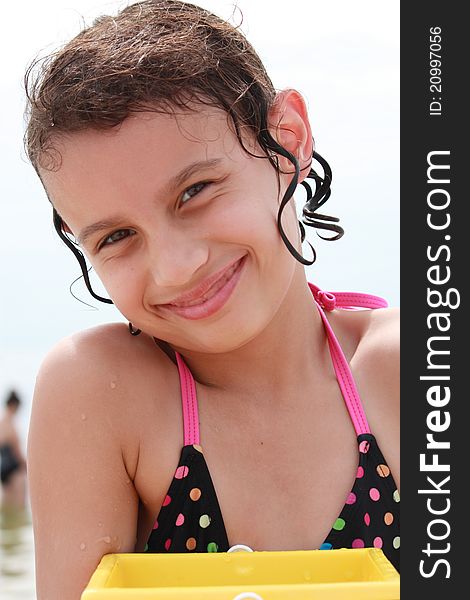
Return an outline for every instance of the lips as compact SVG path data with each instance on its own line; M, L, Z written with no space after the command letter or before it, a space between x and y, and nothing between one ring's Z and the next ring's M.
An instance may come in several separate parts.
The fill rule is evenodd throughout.
M215 313L227 302L238 282L246 259L246 255L212 276L187 294L182 294L169 303L158 305L158 308L175 313L185 318L192 319L199 319L207 317Z

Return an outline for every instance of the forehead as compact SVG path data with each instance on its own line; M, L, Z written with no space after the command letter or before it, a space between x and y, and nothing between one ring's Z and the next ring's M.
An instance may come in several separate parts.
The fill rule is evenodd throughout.
M59 134L53 142L53 146L60 155L60 166L56 171L40 170L41 178L55 207L61 212L65 201L68 209L75 199L93 196L107 197L136 184L137 180L154 185L163 183L186 164L193 162L221 158L229 162L237 163L247 156L228 122L227 113L221 110L206 108L173 115L150 112L133 113L117 127L107 130L90 129L69 134Z

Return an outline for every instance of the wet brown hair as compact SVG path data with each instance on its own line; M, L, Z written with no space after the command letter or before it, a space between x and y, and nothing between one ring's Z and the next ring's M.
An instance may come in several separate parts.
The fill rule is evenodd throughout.
M278 154L287 157L294 166L293 178L280 204L278 219L279 232L287 247L296 259L305 264L313 264L302 257L287 238L282 228L281 213L297 187L300 171L297 159L277 142L269 133L267 117L276 97L276 91L258 55L239 29L203 8L177 0L145 0L126 7L116 16L101 16L59 50L32 63L24 76L27 99L25 145L26 152L35 169L54 170L60 168L60 155L53 143L60 135L87 129L105 129L118 126L133 112L150 111L174 114L178 111L194 110L195 105L211 106L225 111L242 147L250 154L242 141L247 130L256 139L263 153L259 158L268 159L279 175ZM315 189L314 193L306 181L302 182L307 191L307 202L303 211L303 224L335 232L333 239L338 239L344 233L336 218L314 213L330 196L331 170L325 160L314 151L313 157L320 162L324 173L321 178L311 167L307 176L314 179ZM64 224L54 209L54 223L60 236L76 255L90 291L83 254L64 233ZM301 224L302 241L305 233Z

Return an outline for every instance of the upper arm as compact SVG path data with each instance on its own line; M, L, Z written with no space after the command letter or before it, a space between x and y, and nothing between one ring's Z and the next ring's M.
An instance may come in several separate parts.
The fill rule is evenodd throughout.
M108 386L102 385L103 374L97 356L83 356L70 340L58 345L45 360L38 376L34 396L28 440L28 474L35 541L37 594L38 600L78 600L91 575L104 554L115 552L133 552L135 544L138 498L127 471L121 444L119 425L119 406L109 398Z

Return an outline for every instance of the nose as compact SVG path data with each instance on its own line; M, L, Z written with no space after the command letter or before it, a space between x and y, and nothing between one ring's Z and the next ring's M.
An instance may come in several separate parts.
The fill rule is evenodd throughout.
M149 254L149 270L154 283L160 287L180 287L188 284L193 279L196 272L207 263L209 255L208 243L195 233L182 230L175 227L166 227L164 232L160 231L148 244Z

